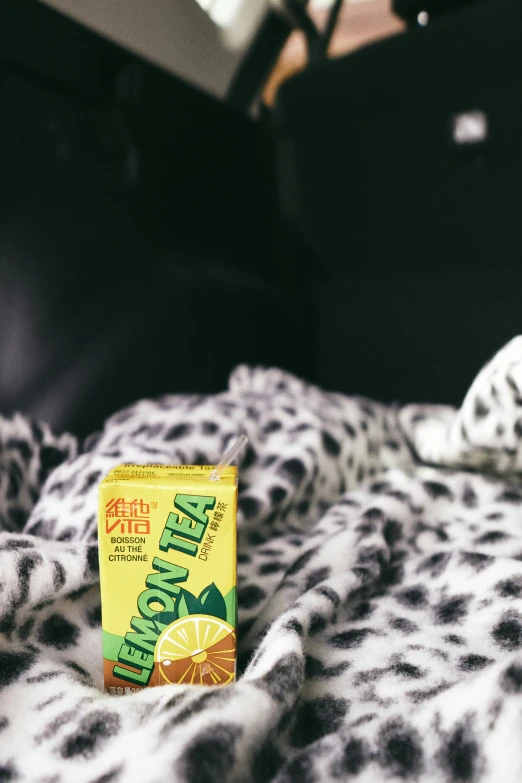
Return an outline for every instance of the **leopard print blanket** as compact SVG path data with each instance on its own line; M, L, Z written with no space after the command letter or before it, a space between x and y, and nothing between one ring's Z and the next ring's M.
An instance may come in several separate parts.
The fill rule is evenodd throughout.
M59 436L21 416L0 419L0 782L45 783L273 782L278 783L413 781L432 783L522 781L522 501L522 337L514 338L479 374L460 409L425 405L394 407L323 391L281 371L239 367L232 373L228 391L215 396L169 396L139 402L110 418L102 431L81 444L69 434ZM117 463L214 463L241 430L247 433L250 444L242 459L238 525L239 670L237 683L227 687L169 686L114 697L103 692L96 519L98 481Z

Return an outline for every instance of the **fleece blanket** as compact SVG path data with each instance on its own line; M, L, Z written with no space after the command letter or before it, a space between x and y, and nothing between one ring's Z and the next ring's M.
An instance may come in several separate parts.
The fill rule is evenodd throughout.
M227 392L214 396L169 396L140 402L112 416L101 431L81 444L69 434L59 436L21 416L0 419L0 780L32 783L297 782L329 781L518 782L522 781L522 464L522 336L507 344L479 374L459 410L432 405L388 406L321 390L279 370L239 367L232 374ZM170 686L114 695L103 693L96 518L98 482L118 462L214 464L239 432L247 432L250 445L241 460L238 545L239 661L237 682L226 687Z

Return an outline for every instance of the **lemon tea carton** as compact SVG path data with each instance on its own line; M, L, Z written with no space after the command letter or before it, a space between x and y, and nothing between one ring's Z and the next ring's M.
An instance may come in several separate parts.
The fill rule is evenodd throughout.
M148 687L173 683L211 685L222 685L232 682L235 678L237 609L236 588L236 545L237 467L226 467L217 481L209 479L214 466L125 465L114 468L101 483L99 494L99 547L102 611L104 682L106 692L120 695Z

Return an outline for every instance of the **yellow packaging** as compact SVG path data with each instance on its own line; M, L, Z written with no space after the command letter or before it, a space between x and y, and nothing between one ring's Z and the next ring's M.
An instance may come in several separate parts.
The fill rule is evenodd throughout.
M153 686L173 683L223 685L235 679L237 609L236 586L236 545L237 467L224 468L219 481L210 481L213 466L120 465L109 473L99 487L99 539L104 675L105 691L122 694Z

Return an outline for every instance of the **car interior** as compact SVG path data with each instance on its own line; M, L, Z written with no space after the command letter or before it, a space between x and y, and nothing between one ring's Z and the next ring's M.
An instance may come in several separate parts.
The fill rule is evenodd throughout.
M0 783L520 783L522 706L522 136L522 2L504 0L1 0L0 16Z
M116 4L79 3L3 0L0 30L2 145L0 405L7 412L19 409L58 428L84 434L97 429L109 413L136 399L166 392L211 392L224 388L231 369L239 363L281 367L327 388L388 401L432 401L459 404L472 377L501 343L521 330L518 303L520 190L517 173L520 96L515 84L521 69L519 4L512 2L393 2L398 31L335 58L327 58L324 42L336 26L333 11L329 31L303 25L297 2L283 8L263 3L229 16L225 36L221 4L179 0L117 24ZM292 78L285 79L268 105L262 89L295 28L306 41L306 61ZM419 24L419 13L429 14L429 24Z

